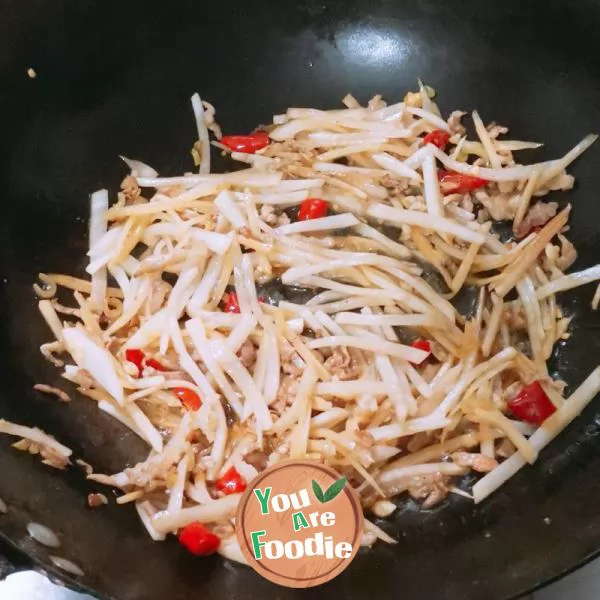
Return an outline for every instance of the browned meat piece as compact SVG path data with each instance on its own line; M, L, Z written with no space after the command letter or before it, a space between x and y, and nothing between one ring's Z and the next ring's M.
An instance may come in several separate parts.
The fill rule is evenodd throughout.
M35 384L33 387L34 390L49 394L54 395L62 402L70 402L71 399L66 392L57 388L44 384Z
M460 466L472 468L474 471L484 473L489 472L499 465L495 459L479 453L456 452L451 455L451 457L454 463Z
M268 465L268 454L261 450L254 450L243 456L243 460L247 463L255 467L258 472L262 471L266 469Z
M246 340L242 345L239 351L239 356L241 363L247 368L251 368L254 364L256 360L256 350L253 344L250 340Z
M353 359L346 347L340 347L334 347L332 354L325 360L324 365L327 370L336 378L341 381L353 379L357 377L359 373L359 367Z
M538 202L530 208L525 217L519 226L514 232L517 238L521 238L526 236L533 229L544 225L556 215L558 207L557 202L550 202L546 203L542 202Z
M108 500L106 496L100 493L89 493L87 499L87 503L90 508L96 508L108 504Z
M466 129L461 122L462 118L466 115L466 112L456 110L451 113L447 121L449 127L452 132L458 134L462 136L466 133Z
M416 476L411 478L407 485L407 491L414 499L423 500L423 508L431 508L443 500L449 493L447 486L447 478L440 473L430 474L431 475Z

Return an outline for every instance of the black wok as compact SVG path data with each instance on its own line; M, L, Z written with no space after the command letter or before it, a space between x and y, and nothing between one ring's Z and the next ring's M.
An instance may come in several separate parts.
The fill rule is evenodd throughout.
M142 158L166 174L189 169L194 130L188 97L196 90L218 107L218 118L228 132L247 131L288 106L331 107L350 91L364 101L376 92L396 100L420 78L439 90L442 109L478 108L486 120L495 119L509 126L516 137L548 143L533 159L559 156L600 123L600 8L594 1L454 2L439 0L321 0L230 2L175 1L4 0L0 22L0 186L3 201L0 215L0 417L43 427L102 472L113 472L145 448L82 398L67 406L31 391L34 382L59 382L56 370L39 356L38 346L50 336L36 311L31 282L38 271L83 271L89 191L108 185L114 191L125 170L116 157L119 153ZM64 542L59 554L77 562L86 573L78 583L104 597L118 600L307 598L388 599L497 599L511 597L560 575L594 555L600 547L600 445L600 405L596 401L546 450L539 460L479 507L458 496L436 510L419 512L405 501L386 527L401 543L362 552L341 577L307 594L273 586L250 570L213 558L198 560L186 554L173 539L161 545L150 542L132 510L113 505L93 512L84 503L92 488L77 467L64 474L43 466L37 458L9 449L10 440L0 439L0 495L11 508L0 520L1 535L40 566L50 569L46 551L29 540L24 526L32 519L52 527ZM577 267L589 266L600 258L599 146L595 146L572 168L579 185L559 200L573 202L572 236L581 252ZM588 309L592 291L589 287L561 297L567 310L576 314L572 339L558 350L551 365L574 387L600 360L599 317ZM26 75L30 66L38 73L34 80Z

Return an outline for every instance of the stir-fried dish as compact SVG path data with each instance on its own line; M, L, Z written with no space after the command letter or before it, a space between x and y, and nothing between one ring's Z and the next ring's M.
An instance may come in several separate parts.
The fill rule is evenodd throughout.
M346 476L361 498L368 516L387 517L397 508L392 499L407 493L428 509L454 493L482 501L539 453L591 401L600 388L599 368L567 398L563 382L550 376L546 364L558 340L568 339L570 318L562 313L557 293L600 279L600 265L565 275L578 255L568 236L569 206L559 193L549 203L542 198L552 191L569 191L575 182L565 169L597 139L590 134L561 158L523 166L517 158L540 144L506 138L507 129L471 113L474 135L467 135L462 111L443 118L426 86L389 106L377 95L365 107L349 95L340 110L291 108L249 135L222 135L212 105L192 97L199 138L191 152L199 172L163 177L145 163L123 158L131 170L111 206L107 190L92 193L88 279L53 273L40 274L39 307L55 338L40 348L77 390L138 435L149 447L148 459L119 473L87 475L91 479L123 491L119 503L132 502L151 537L159 541L172 532L196 555L216 552L243 561L234 533L234 513L242 491L260 471L288 457L321 460ZM40 453L47 463L60 467L70 463L70 450L42 431L0 420L0 431L21 437L19 448ZM230 173L210 174L211 145L246 165ZM394 540L369 520L363 543ZM465 484L465 473L480 474L472 486ZM65 391L40 387L68 402ZM600 291L589 297L596 309Z

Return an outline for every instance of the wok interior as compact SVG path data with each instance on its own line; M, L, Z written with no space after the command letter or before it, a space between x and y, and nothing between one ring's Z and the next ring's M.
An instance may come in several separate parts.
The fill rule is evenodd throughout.
M528 159L558 156L600 123L599 44L589 32L597 12L585 5L506 2L477 5L425 0L400 3L378 0L370 2L300 2L292 6L270 2L205 6L190 2L131 2L124 6L31 2L25 7L13 1L0 28L0 107L5 120L0 177L6 192L0 228L1 351L4 377L0 397L1 416L44 428L101 472L115 472L145 448L87 401L79 400L66 407L30 391L35 382L59 383L57 372L39 356L38 347L49 335L38 314L30 282L38 271L83 271L89 192L105 185L114 191L125 172L116 155L140 157L167 175L193 168L189 153L195 134L187 99L196 89L217 107L219 121L227 132L247 131L288 106L335 107L348 91L363 101L376 93L396 101L421 78L439 92L442 110L477 108L485 118L506 124L517 137L545 142L546 146ZM378 597L500 598L513 595L574 565L600 547L600 523L594 503L600 454L595 440L600 430L596 403L542 454L541 458L480 507L455 497L436 510L420 512L407 500L384 527L401 542L361 552L351 567L333 582L310 593L318 597L334 594L349 598ZM84 585L119 600L206 597L258 598L267 595L290 599L300 592L272 587L249 570L212 558L200 561L183 553L175 543L152 544L130 510L111 505L93 512L84 507L87 493L93 489L75 467L65 474L43 467L37 459L9 449L9 440L2 439L0 495L12 508L0 521L0 531L24 550L44 562L46 553L27 539L25 526L31 519L49 525L63 540L62 554L84 568ZM571 234L580 254L576 269L597 262L600 210L596 196L598 148L592 148L572 170L579 184L574 191L555 196L559 202L572 201ZM568 311L576 311L572 339L559 348L551 364L570 385L578 384L598 362L600 345L595 334L600 318L589 310L590 287L561 297ZM25 72L32 65L39 75L32 81Z

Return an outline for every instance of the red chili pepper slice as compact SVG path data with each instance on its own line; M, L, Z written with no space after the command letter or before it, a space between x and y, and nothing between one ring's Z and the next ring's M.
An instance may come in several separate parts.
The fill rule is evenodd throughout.
M252 154L265 147L269 144L269 138L266 132L262 131L247 135L237 135L223 136L219 142L233 151Z
M410 347L420 350L431 353L431 346L429 341L424 339L418 339L414 341L413 341Z
M182 387L175 387L177 388L172 388L172 392L178 397L184 406L187 410L195 411L199 410L202 404L200 397L192 390L188 388Z
M423 139L423 145L432 144L440 149L444 149L448 143L450 136L447 132L439 129L429 132Z
M233 466L225 472L223 476L216 481L216 489L223 492L227 495L235 493L241 493L246 489L247 485L246 481L242 477L236 469Z
M519 393L512 399L508 403L508 407L517 419L536 425L540 425L557 410L546 394L538 381L535 381L530 384L523 387Z
M438 173L438 178L441 184L443 194L445 195L453 193L464 193L472 191L482 187L490 183L486 180L478 177L458 173L439 170Z
M163 372L168 370L158 361L156 359L150 358L145 361L146 366L150 367L156 370L156 371L160 371Z
M240 313L240 308L236 292L231 292L223 295L224 306L223 311L229 313Z
M202 524L197 521L186 526L179 534L179 542L191 553L197 556L207 556L216 552L220 545L221 541L219 537L210 531Z
M327 216L328 208L328 204L325 200L317 198L308 198L302 202L298 215L298 220L302 221L315 219Z
M127 361L133 363L137 367L138 371L138 377L142 377L143 367L143 363L145 358L145 354L139 349L130 349L125 349L125 357Z

